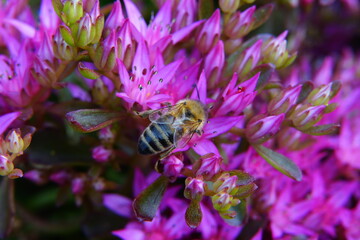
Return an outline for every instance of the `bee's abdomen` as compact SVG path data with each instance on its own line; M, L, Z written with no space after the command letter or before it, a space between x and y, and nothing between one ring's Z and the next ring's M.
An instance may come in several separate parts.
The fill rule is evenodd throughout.
M174 136L173 129L167 124L159 124L153 123L148 127L147 127L139 139L138 148L139 153L144 154L153 154L161 152L167 149L173 145L174 141Z

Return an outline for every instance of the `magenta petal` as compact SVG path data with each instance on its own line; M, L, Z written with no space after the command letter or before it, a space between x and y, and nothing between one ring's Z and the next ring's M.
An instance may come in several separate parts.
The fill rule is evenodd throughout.
M185 27L178 31L173 34L172 35L172 40L173 44L176 44L181 41L185 38L197 27L205 21L206 20L202 20L197 22L191 24L191 25Z
M235 117L220 117L209 119L209 123L204 127L204 137L208 138L212 138L226 132L236 125L239 121L243 119L243 116L237 116Z
M220 155L217 148L213 142L209 140L205 139L202 139L202 140L198 142L192 146L195 152L202 156L203 155L210 153L213 153L220 156Z
M129 218L133 216L132 206L132 202L130 199L120 195L116 194L104 194L103 197L103 204L108 208L117 214L121 216L127 217Z
M113 231L112 234L124 240L145 240L145 234L143 231L136 229L123 229L125 230L121 230Z
M1 116L0 117L0 135L7 129L9 125L21 115L21 112L13 112L11 113L5 114Z
M207 93L206 95L207 87L207 81L204 70L202 72L198 82L195 89L194 89L192 94L191 97L193 99L199 100L200 101L204 104L206 104L206 99Z
M162 25L164 26L169 24L170 26L171 22L171 10L172 12L171 5L171 1L166 1L162 7L160 8L150 26L151 27L155 25Z
M182 62L182 60L178 60L176 61L171 63L165 66L165 67L158 71L158 73L152 76L151 79L152 84L156 84L156 86L155 90L159 90L160 89L175 76L176 71L179 67Z
M144 77L148 75L149 75L150 69L150 64L149 53L148 48L145 42L146 41L140 41L137 48L133 63L133 68L132 70L137 77Z
M137 30L144 36L145 36L147 27L146 23L143 18L142 15L134 3L130 0L124 0L124 3L126 8L127 14L129 18L131 23L133 23Z
M124 88L125 91L129 91L129 84L130 78L127 70L125 66L121 60L119 59L117 59L117 63L118 67L119 77L124 87Z
M91 101L91 97L90 97L89 93L82 88L75 84L71 83L70 82L67 86L70 92L74 98L79 99L82 101L86 102L90 102Z
M32 38L35 36L36 31L34 27L23 22L15 19L3 19L4 22L6 22L11 25L17 29L24 35L27 37Z

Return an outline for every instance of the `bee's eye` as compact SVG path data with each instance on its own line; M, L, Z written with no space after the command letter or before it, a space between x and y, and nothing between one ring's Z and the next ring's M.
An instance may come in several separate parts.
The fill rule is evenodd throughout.
M203 121L200 119L198 119L198 122L201 123Z

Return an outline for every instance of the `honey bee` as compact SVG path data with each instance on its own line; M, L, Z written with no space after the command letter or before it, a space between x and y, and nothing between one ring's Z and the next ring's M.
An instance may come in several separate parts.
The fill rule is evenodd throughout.
M200 135L202 134L202 130L207 120L207 113L204 106L200 101L188 99L178 101L175 105L171 105L157 110L151 110L138 113L139 116L144 117L149 117L151 124L144 130L139 139L138 144L138 152L145 155L161 153L160 159L163 159L170 155L175 148L183 148L191 139L195 133Z

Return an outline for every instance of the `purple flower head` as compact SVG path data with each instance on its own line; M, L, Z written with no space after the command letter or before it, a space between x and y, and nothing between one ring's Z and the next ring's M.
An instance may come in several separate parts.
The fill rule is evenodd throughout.
M116 95L127 102L127 107L131 108L135 102L141 105L145 109L158 107L160 103L170 100L170 96L166 94L162 94L161 91L174 76L176 71L182 62L180 61L173 62L164 67L160 66L155 66L151 67L150 63L149 52L146 44L143 41L139 43L132 66L132 72L129 74L126 68L122 62L118 59L119 76L124 88L124 92L118 92Z
M205 54L209 52L217 43L219 41L220 35L220 9L216 9L213 14L204 24L201 30L196 39L196 45L197 47L200 51L201 52Z
M274 136L279 130L282 123L285 117L285 116L284 112L282 114L274 116L269 116L265 117L257 116L250 120L246 127L246 135L248 140L253 143L258 144L262 143L266 141L270 138Z
M229 21L225 26L225 27L224 31L227 36L233 39L236 39L241 38L247 34L252 30L253 20L253 16L255 12L257 6L253 6L249 8L242 12L237 12L232 15Z

